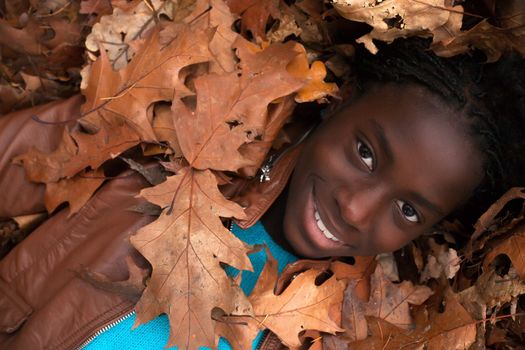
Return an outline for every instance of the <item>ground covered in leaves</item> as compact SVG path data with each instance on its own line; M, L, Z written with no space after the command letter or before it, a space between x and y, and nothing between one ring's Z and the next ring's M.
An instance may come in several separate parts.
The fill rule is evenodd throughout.
M152 205L141 210L155 211L160 217L131 238L132 244L154 267L136 308L138 323L146 322L165 312L173 326L168 344L194 350L200 345L215 347L219 335L226 337L235 349L246 349L259 329L270 329L290 348L328 349L518 349L525 341L525 228L522 223L525 195L521 188L512 189L489 209L472 229L451 221L393 254L336 261L300 261L291 265L278 277L274 260L270 259L254 291L247 297L224 272L223 263L241 270L252 270L248 255L252 250L223 227L225 218L245 219L243 208L220 190L238 178L259 178L259 170L268 154L291 142L283 127L292 120L294 106L317 111L322 104L332 109L351 88L350 60L358 43L373 52L377 50L373 40L391 41L400 37L420 36L432 38L431 50L448 57L476 48L484 52L491 63L510 50L525 54L524 7L520 1L378 0L289 1L269 0L72 0L21 0L0 2L0 114L81 93L86 97L77 127L65 131L61 145L49 155L33 150L17 158L32 181L46 183L46 206L50 213L66 201L74 214L102 184L112 162L123 162L146 177L152 186L140 192ZM1 252L22 239L42 216L0 222ZM143 167L144 158L155 159L163 171Z

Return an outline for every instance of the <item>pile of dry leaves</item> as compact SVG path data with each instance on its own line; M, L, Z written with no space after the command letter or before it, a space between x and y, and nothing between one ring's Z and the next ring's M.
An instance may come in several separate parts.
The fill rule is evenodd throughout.
M219 188L236 177L255 177L269 152L287 143L288 136L282 131L296 105L313 106L338 100L351 72L348 63L357 41L375 52L374 39L386 41L409 36L432 37L432 50L445 57L479 48L491 62L510 49L525 54L524 7L520 1L486 0L474 4L449 0L294 0L75 0L19 0L0 3L0 113L74 94L80 89L86 99L77 127L64 132L60 147L48 155L34 150L17 158L32 181L46 183L46 206L50 212L66 201L74 214L103 183L107 164L124 153L131 168L143 174L153 186L140 192L160 214L157 220L139 230L130 241L154 268L136 308L139 324L167 312L172 328L168 345L193 350L200 344L214 348L220 334L229 340L235 349L248 349L258 329L270 329L290 348L326 349L512 349L525 341L525 230L522 224L524 192L513 188L480 219L474 231L452 223L391 255L357 258L353 261L301 261L291 265L278 279L275 263L271 258L249 298L224 271L223 263L241 270L251 270L248 247L224 227L223 218L244 219L243 207L225 197ZM148 171L136 161L145 157L156 160L163 166L163 174ZM466 246L455 240L459 233L471 237Z

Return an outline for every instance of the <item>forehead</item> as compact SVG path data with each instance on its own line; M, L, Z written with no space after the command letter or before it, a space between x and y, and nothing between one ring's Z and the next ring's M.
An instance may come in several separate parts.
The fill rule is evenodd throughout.
M333 139L334 133L351 143L355 135L367 138L378 157L378 171L384 171L386 176L390 176L396 186L415 192L422 193L431 200L440 203L448 210L469 195L481 180L482 157L469 133L464 117L440 98L422 87L414 86L386 85L373 89L333 117L333 123L330 127ZM391 154L382 155L385 141Z

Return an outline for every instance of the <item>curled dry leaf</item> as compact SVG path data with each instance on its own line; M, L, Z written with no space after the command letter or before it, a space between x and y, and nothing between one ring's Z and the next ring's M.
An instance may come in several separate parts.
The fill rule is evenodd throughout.
M137 162L130 158L120 157L124 162L128 164L129 168L141 174L146 180L150 184L154 186L160 184L166 180L166 175L161 165L159 164L149 164L146 166Z
M456 250L448 247L448 244L437 244L434 239L430 238L428 241L430 247L430 251L427 257L427 262L421 274L420 279L421 283L425 282L432 278L437 279L443 274L447 279L451 279L455 277L456 273L459 271L461 259L459 258Z
M398 333L402 334L406 330L413 328L413 321L410 311L409 304L416 305L420 305L426 301L433 293L431 289L425 286L413 286L412 282L404 281L398 284L391 283L384 273L380 264L378 264L374 273L371 277L371 290L370 297L368 301L362 299L356 292L356 282L350 282L347 287L343 304L342 323L345 333L336 340L329 337L323 342L327 350L334 350L345 349L348 343L366 339L368 335L368 330L371 326L367 318L371 317L382 321L389 324L394 329L399 329Z
M446 43L434 45L432 48L436 54L446 57L450 57L471 51L471 47L475 47L484 51L487 57L487 62L494 62L498 60L504 52L517 52L522 55L525 55L525 33L523 29L523 24L518 25L513 28L501 28L490 24L486 19L470 29L459 33Z
M381 266L383 273L388 280L392 282L399 282L399 273L395 257L393 253L383 253L377 255L376 258L377 261Z
M520 187L515 187L510 189L495 202L490 206L487 210L477 221L474 226L476 231L471 235L470 243L471 243L480 237L483 233L489 229L494 222L494 220L501 211L505 206L506 204L515 199L525 199L525 193L523 192L524 188Z
M355 21L367 23L373 28L371 32L359 38L357 42L363 43L370 52L377 53L377 47L373 44L373 39L389 42L401 37L418 36L428 37L438 29L438 40L445 40L444 30L461 27L462 17L458 14L462 12L462 6L451 8L449 0L386 0L382 1L356 0L333 0L334 7L344 18ZM451 18L452 12L456 13Z
M268 328L278 336L286 346L296 350L301 344L298 334L306 330L316 330L331 334L343 330L330 318L330 310L332 305L340 305L343 298L344 282L338 281L334 275L317 287L315 283L316 278L325 271L321 270L311 269L296 276L281 294L275 296L274 291L278 276L277 262L267 250L268 260L250 297L253 308L253 317L226 317L223 325L227 325L226 332L221 324L221 332L229 341L234 337L241 338L237 334L247 333L251 336L241 336L246 339L255 337L258 328L263 329ZM234 347L235 350L246 349L246 347ZM248 326L240 325L239 322L247 323ZM233 343L237 343L234 338Z
M171 324L168 346L178 345L186 349L197 349L201 346L215 347L216 343L212 313L213 308L219 308L226 314L251 315L251 306L240 287L227 277L220 263L225 263L241 270L251 270L251 264L247 256L248 248L224 227L219 217L231 217L244 218L244 213L241 207L233 202L226 200L218 190L216 177L208 170L202 171L185 168L159 185L141 191L141 196L164 209L160 217L155 221L139 230L131 239L133 245L153 266L152 275L142 296L135 308L137 312L136 325L147 322L163 313L167 313Z
M155 17L161 14L171 17L174 5L173 1L152 0L151 4L153 8L145 1L135 1L131 5L124 9L116 7L111 15L103 16L100 21L94 25L91 33L87 36L85 44L87 49L93 52L98 52L101 48L105 51L110 62L116 71L126 66L136 52L130 44L134 41L141 38L145 33L155 25ZM103 2L107 0L97 0Z
M367 350L371 349L394 350L404 349L417 350L425 349L432 350L439 350L443 349L452 350L462 350L467 349L474 343L476 336L476 323L469 314L458 301L457 298L452 291L447 289L444 302L445 310L441 313L432 309L426 317L426 311L423 307L417 310L423 314L417 318L418 322L415 329L411 330L399 328L383 319L374 317L367 317L367 319L371 336L363 340L350 343L349 346L352 350Z
M484 270L487 271L491 262L500 254L504 254L508 256L521 279L525 279L525 226L521 224L511 231L509 236L490 250L484 259L483 266Z
M458 299L461 303L472 316L478 320L482 321L487 319L487 314L491 313L493 308L498 308L513 302L522 294L525 294L525 286L516 275L515 271L512 267L507 275L499 276L493 268L483 273L476 281L474 285L458 293ZM485 322L480 322L477 326L477 338L479 343L484 344L486 332L485 327ZM511 313L516 313L516 311L511 308Z

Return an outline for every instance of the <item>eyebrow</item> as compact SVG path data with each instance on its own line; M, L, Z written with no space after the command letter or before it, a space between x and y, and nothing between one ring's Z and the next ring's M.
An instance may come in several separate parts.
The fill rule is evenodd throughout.
M385 132L383 128L376 120L372 119L371 122L373 127L374 135L376 138L378 142L381 149L382 153L388 161L392 162L394 158L393 155L391 148L385 134Z

